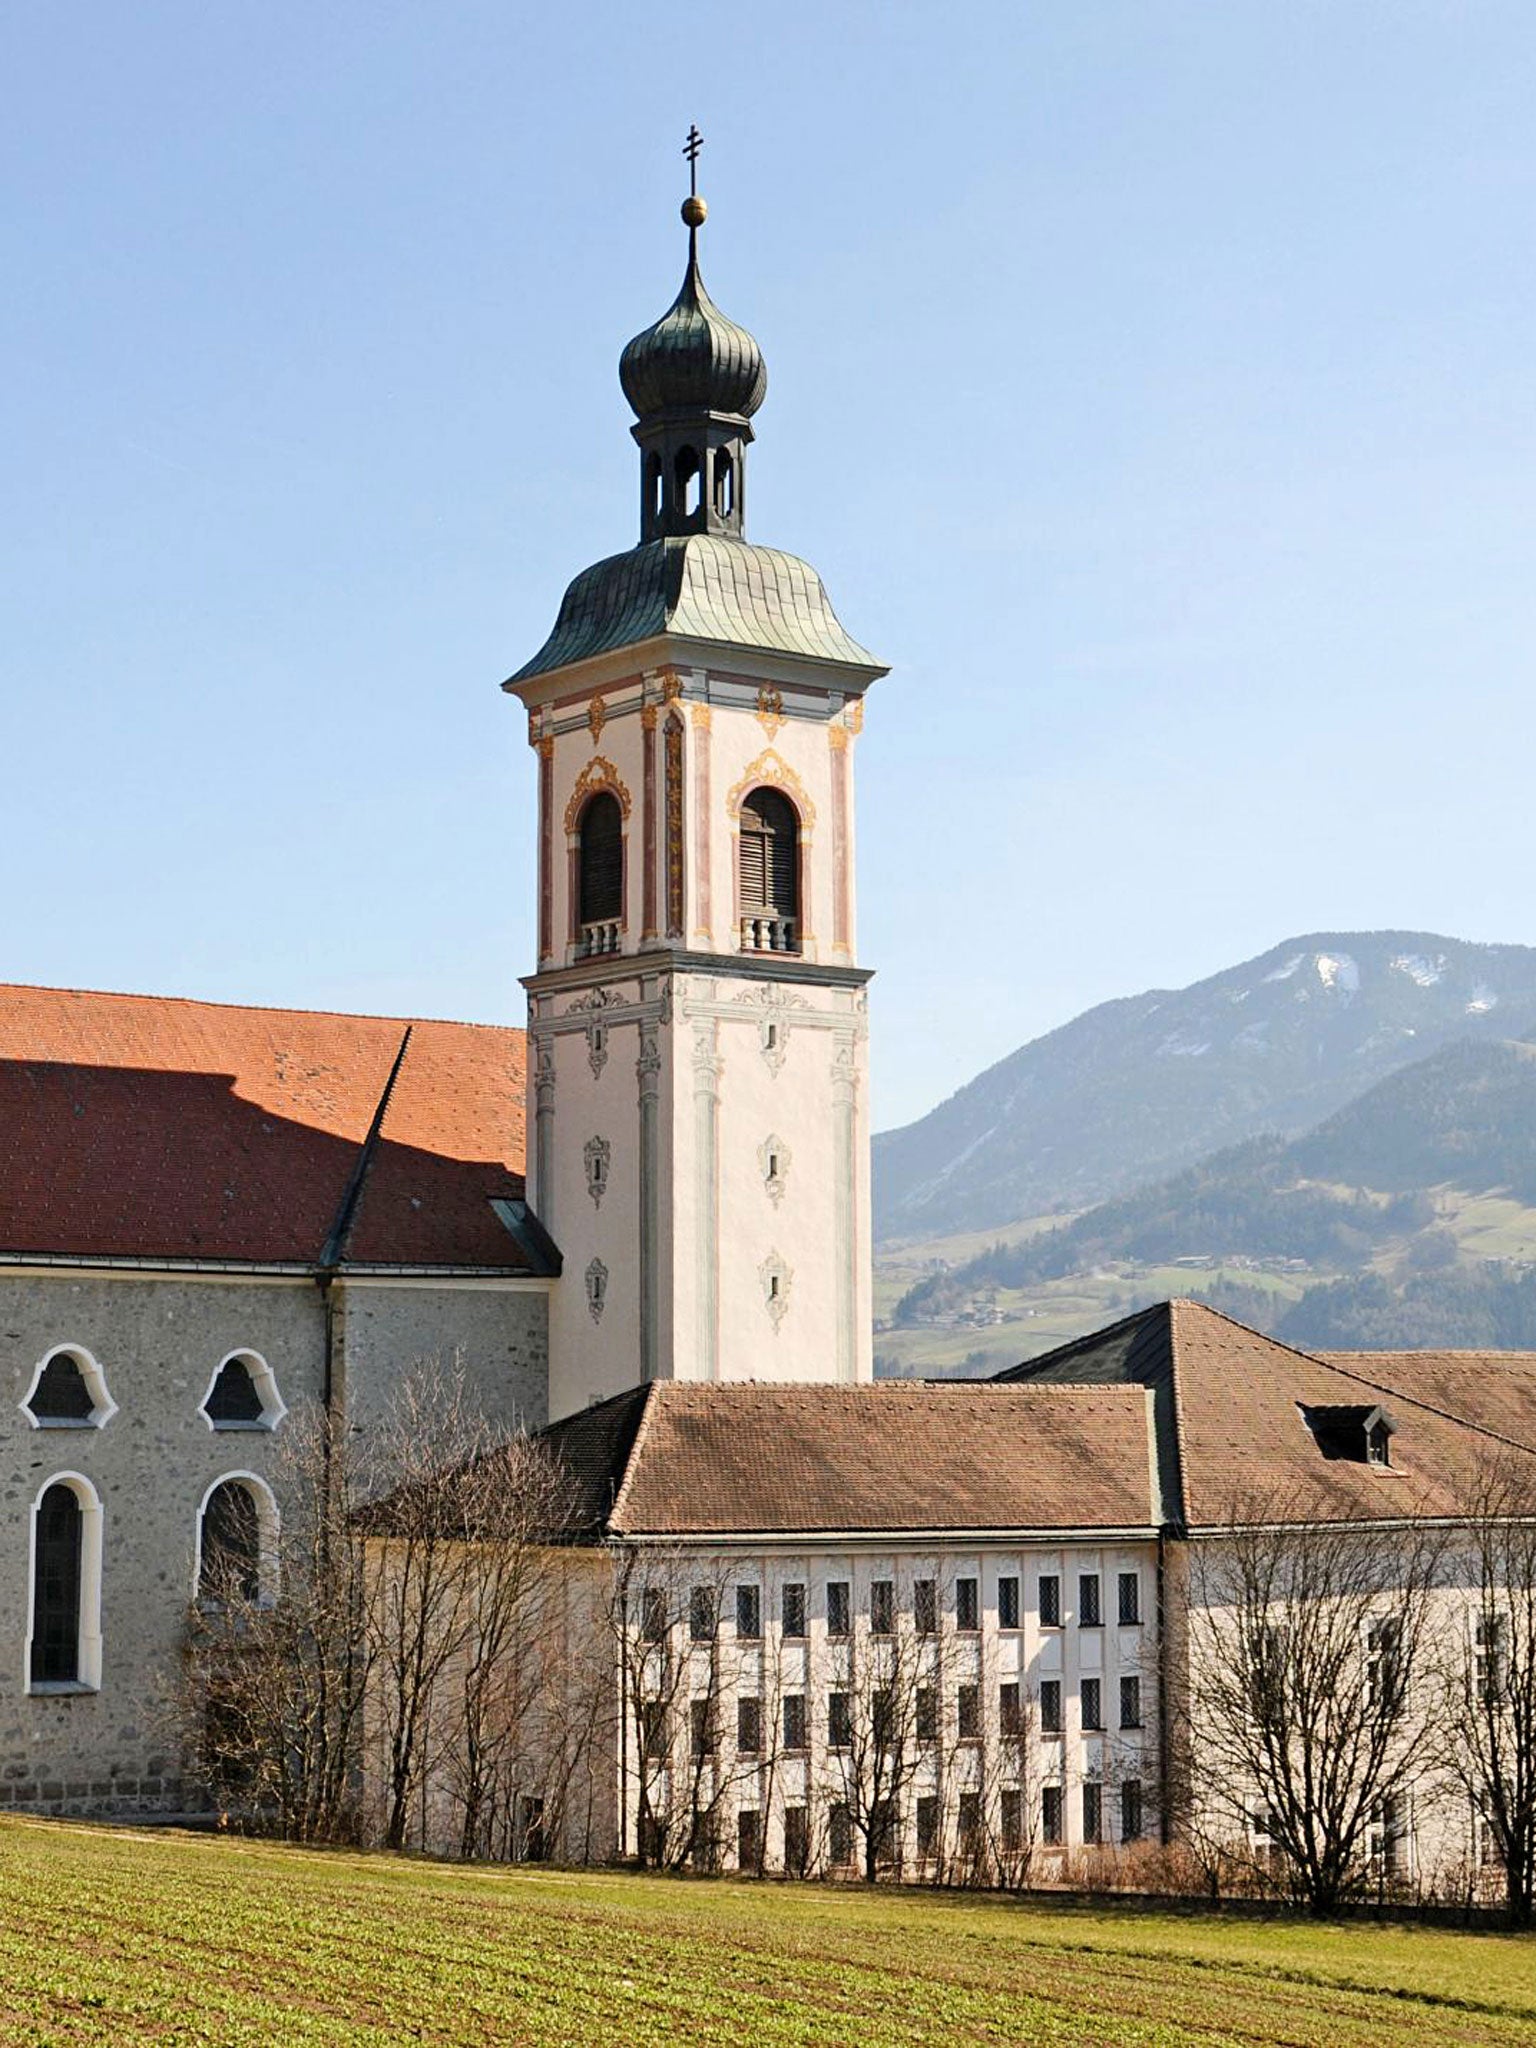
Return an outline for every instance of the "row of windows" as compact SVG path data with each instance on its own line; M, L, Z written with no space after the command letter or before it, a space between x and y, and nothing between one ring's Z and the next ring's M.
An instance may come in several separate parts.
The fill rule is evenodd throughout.
M850 1867L862 1842L849 1804L833 1803L827 1813L827 1859L833 1868ZM1022 1788L1005 1788L999 1796L997 1848L1005 1855L1020 1854L1026 1847L1026 1795ZM784 1866L791 1872L805 1872L811 1864L810 1810L802 1805L789 1805L783 1810ZM935 1862L941 1853L943 1809L938 1796L919 1796L915 1802L916 1854L922 1862ZM956 1803L957 1845L961 1856L979 1856L984 1848L982 1795L962 1792ZM1145 1819L1142 1781L1129 1778L1116 1785L1120 1843L1131 1844L1143 1838ZM763 1815L759 1809L743 1808L737 1814L737 1860L741 1870L760 1870L764 1854ZM1044 1846L1059 1846L1064 1842L1065 1790L1061 1785L1042 1786L1037 1814L1038 1839ZM1094 1781L1080 1786L1081 1841L1090 1846L1105 1842L1106 1787ZM879 1811L870 1816L876 1859L883 1863L895 1862L895 1814L881 1818Z
M81 1346L59 1346L45 1356L36 1369L21 1406L35 1428L101 1428L118 1412L99 1362ZM212 1430L274 1429L286 1413L271 1368L253 1351L228 1354L215 1370L199 1410Z
M103 1508L94 1487L81 1474L62 1473L47 1482L33 1506L31 1590L26 1669L28 1686L35 1690L100 1686L101 1680L101 1592L103 1568ZM210 1487L199 1507L195 1527L195 1591L202 1600L261 1599L273 1591L278 1519L275 1501L264 1481L254 1474L228 1474Z
M871 1702L873 1737L899 1749L906 1733L919 1748L939 1742L939 1689L919 1686L911 1696L910 1731L900 1728L901 1711L892 1694L876 1694ZM765 1722L762 1698L743 1695L736 1700L736 1751L746 1756L763 1754ZM810 1746L806 1695L798 1693L782 1697L780 1722L783 1750L801 1752ZM980 1741L983 1736L980 1686L962 1683L954 1693L954 1728L959 1741ZM854 1741L853 1700L847 1692L833 1690L826 1695L827 1744L836 1750L851 1747ZM718 1742L714 1701L703 1697L690 1701L690 1748L695 1756L714 1754ZM640 1737L644 1753L655 1759L665 1755L669 1744L664 1703L644 1700L639 1705ZM998 1726L1004 1739L1026 1734L1023 1690L1017 1682L1006 1682L998 1688ZM1061 1681L1043 1680L1038 1693L1039 1731L1046 1736L1064 1732ZM1088 1677L1079 1683L1079 1725L1085 1733L1104 1731L1102 1681ZM1137 1731L1143 1727L1141 1677L1130 1674L1119 1679L1119 1729Z
M761 786L742 803L738 847L737 905L743 951L797 951L799 946L800 902L800 839L798 815L791 801L776 789ZM610 790L599 790L586 802L577 825L577 915L584 934L622 924L624 887L623 813L617 797ZM596 950L611 950L606 937Z
M720 1624L718 1588L695 1585L689 1599L689 1634L696 1643L715 1640ZM764 1636L761 1588L746 1582L735 1587L736 1638L759 1641ZM969 1575L954 1580L952 1612L956 1631L975 1634L981 1627L980 1581ZM871 1634L888 1635L895 1632L897 1609L895 1580L871 1580L867 1612ZM824 1599L825 1632L833 1638L852 1635L851 1582L827 1581ZM807 1638L807 1586L791 1582L780 1588L780 1632L785 1639ZM932 1578L913 1581L912 1624L919 1635L939 1632L939 1584ZM670 1629L666 1590L649 1586L642 1593L641 1633L646 1641L661 1642ZM1076 1619L1079 1627L1100 1627L1104 1622L1100 1573L1078 1574ZM1139 1625L1142 1619L1140 1576L1135 1570L1117 1574L1116 1611L1120 1626ZM1042 1573L1037 1580L1039 1625L1052 1628L1063 1626L1061 1576ZM1014 1631L1021 1627L1020 1578L1004 1574L997 1579L998 1627Z

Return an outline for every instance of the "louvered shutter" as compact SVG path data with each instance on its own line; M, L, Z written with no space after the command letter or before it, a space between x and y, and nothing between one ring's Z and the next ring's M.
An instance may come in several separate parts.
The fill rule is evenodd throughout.
M580 921L585 924L618 920L622 913L622 821L619 803L610 793L602 792L594 797L583 812L580 836Z
M776 791L760 788L743 807L741 831L741 903L744 911L766 912L782 918L795 918L798 913L798 825L792 805Z

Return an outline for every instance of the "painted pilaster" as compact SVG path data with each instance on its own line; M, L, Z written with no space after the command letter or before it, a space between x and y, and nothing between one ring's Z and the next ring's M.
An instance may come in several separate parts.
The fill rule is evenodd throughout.
M718 1021L710 1020L694 1024L693 1073L694 1077L696 1184L696 1326L695 1353L696 1377L712 1380L719 1376L719 1127L721 1063Z

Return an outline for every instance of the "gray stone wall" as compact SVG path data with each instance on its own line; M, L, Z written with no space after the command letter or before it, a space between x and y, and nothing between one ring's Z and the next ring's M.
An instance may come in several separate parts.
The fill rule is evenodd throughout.
M224 1474L249 1471L268 1479L285 1514L282 1431L211 1431L199 1408L218 1363L236 1349L265 1358L289 1410L324 1397L325 1309L313 1279L0 1272L0 1810L114 1813L178 1812L195 1805L167 1709L183 1650L199 1508L210 1487ZM542 1292L443 1281L427 1287L344 1282L339 1352L349 1397L362 1415L386 1399L392 1381L423 1357L460 1358L483 1407L501 1419L539 1426L547 1404L547 1300ZM101 1689L62 1696L28 1691L27 1632L32 1506L54 1475L68 1472L89 1479L102 1503ZM117 1412L101 1427L35 1429L20 1406L43 1356L64 1344L83 1347L102 1365Z

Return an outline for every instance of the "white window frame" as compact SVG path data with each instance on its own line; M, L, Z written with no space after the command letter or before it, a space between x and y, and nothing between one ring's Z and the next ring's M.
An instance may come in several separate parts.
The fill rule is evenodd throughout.
M195 1603L204 1599L201 1589L204 1518L211 1498L220 1487L230 1483L241 1483L251 1490L256 1504L258 1529L258 1605L266 1607L276 1604L278 1593L281 1516L277 1501L268 1482L259 1474L248 1470L232 1470L219 1474L206 1488L198 1505L194 1531L192 1583L192 1598Z
M39 1488L32 1501L29 1518L27 1617L22 1669L24 1692L40 1697L99 1692L102 1678L101 1604L104 1508L93 1483L81 1473L65 1470L50 1475ZM78 1621L77 1678L71 1681L33 1681L31 1675L32 1644L36 1619L36 1538L38 1513L45 1494L56 1485L66 1485L75 1495L82 1513L80 1587Z
M198 1408L209 1431L221 1434L241 1432L273 1432L289 1412L279 1393L274 1371L261 1354L247 1347L238 1347L221 1357ZM242 1422L219 1422L212 1417L208 1408L221 1374L231 1362L238 1362L246 1368L261 1404L263 1414L257 1420Z
M36 1365L19 1407L33 1429L101 1429L118 1411L118 1405L111 1397L102 1365L85 1346L71 1342L63 1342L50 1348ZM92 1415L82 1419L37 1416L30 1406L48 1365L59 1356L68 1356L79 1369L93 1400Z

